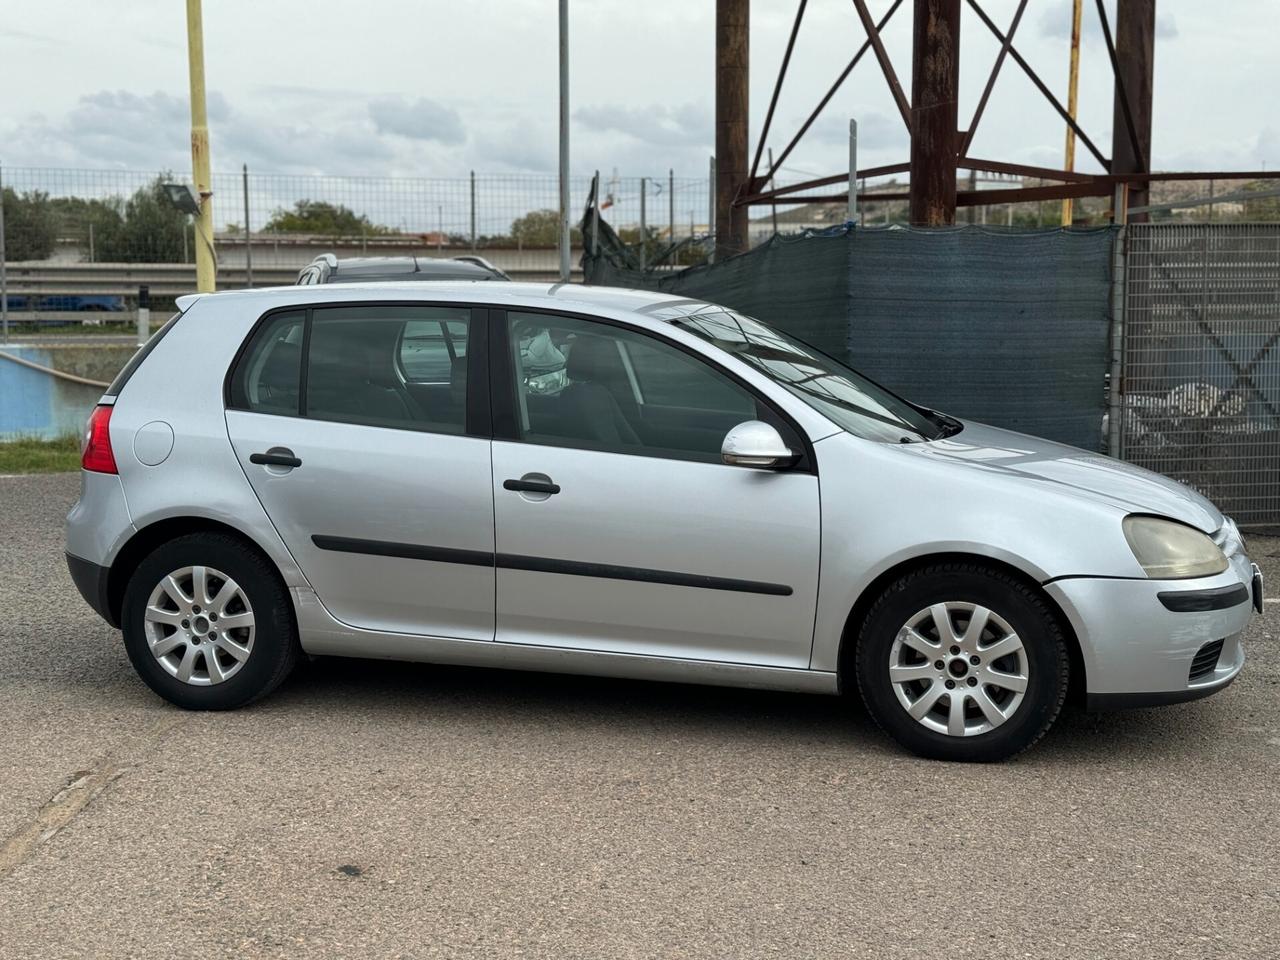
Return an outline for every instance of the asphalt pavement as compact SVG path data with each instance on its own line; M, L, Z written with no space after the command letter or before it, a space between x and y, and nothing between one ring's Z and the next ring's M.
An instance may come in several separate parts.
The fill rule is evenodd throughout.
M1102 716L1070 711L1032 752L1001 766L963 766L916 760L886 741L859 706L832 698L338 659L309 662L266 702L233 714L184 713L159 701L135 678L119 639L76 594L62 560L62 521L77 493L76 475L0 478L0 957L910 957L1280 957L1280 603L1249 627L1245 673L1228 692L1194 704ZM1280 585L1280 539L1249 541L1274 594Z

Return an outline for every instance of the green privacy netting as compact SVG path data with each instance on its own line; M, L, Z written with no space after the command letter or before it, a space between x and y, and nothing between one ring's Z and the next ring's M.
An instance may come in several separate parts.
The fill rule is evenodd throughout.
M720 303L771 324L809 342L915 402L957 415L1095 450L1100 448L1107 364L1113 229L1012 230L972 226L948 228L847 227L772 238L744 255L680 270L661 265L674 259L669 250L650 257L660 265L642 270L636 253L589 207L583 222L585 249L583 267L587 283L658 290Z

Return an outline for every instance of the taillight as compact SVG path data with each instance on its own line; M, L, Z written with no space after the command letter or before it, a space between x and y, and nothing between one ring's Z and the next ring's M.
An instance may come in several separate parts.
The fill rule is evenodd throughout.
M118 472L110 441L109 426L113 406L108 405L98 405L93 411L87 423L81 465L84 470L103 473L114 474Z

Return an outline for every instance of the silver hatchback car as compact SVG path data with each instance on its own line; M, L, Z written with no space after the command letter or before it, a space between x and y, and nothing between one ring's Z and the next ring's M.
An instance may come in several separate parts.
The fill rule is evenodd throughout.
M235 709L274 689L302 653L479 665L828 693L859 690L873 718L906 748L933 758L995 761L1027 748L1047 731L1073 689L1094 709L1190 700L1224 689L1244 665L1240 636L1263 589L1234 524L1186 486L1092 453L953 418L903 400L798 340L724 307L670 296L582 286L437 282L280 288L181 298L180 311L122 371L88 421L81 496L67 520L67 561L80 592L110 624L119 626L137 672L157 694L187 709Z

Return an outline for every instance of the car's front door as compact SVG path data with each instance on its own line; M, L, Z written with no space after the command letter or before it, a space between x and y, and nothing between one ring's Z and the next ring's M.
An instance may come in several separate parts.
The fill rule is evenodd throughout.
M237 364L229 385L228 433L241 464L263 506L323 604L339 621L367 629L492 641L494 628L494 539L484 313L464 307L364 304L275 314L264 319Z
M769 419L797 449L802 441L787 420L752 392L695 354L656 336L593 319L514 311L495 314L491 328L494 394L493 474L497 553L497 640L507 642L795 668L809 665L818 582L819 506L817 478L807 459L788 472L725 466L719 454L727 430L744 420Z

